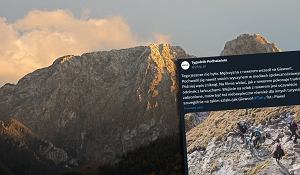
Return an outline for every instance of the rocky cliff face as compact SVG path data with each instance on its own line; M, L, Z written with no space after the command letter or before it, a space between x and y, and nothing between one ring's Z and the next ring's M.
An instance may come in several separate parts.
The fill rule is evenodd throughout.
M300 174L300 145L293 143L293 141L289 139L290 134L286 120L286 114L291 113L298 117L294 118L299 122L300 106L288 106L284 107L264 108L253 109L249 109L246 114L244 109L240 110L223 111L211 112L206 121L205 121L188 132L188 149L189 175L219 174L227 174L238 175L243 174L250 175L254 174L257 175L272 174L273 175ZM266 138L265 140L258 149L248 146L241 139L236 129L236 123L240 121L247 121L250 125L259 127ZM277 164L271 154L275 143L275 139L280 139L286 154L286 156L282 158L281 164ZM207 132L203 134L201 132L207 129ZM206 148L201 150L201 146Z
M16 85L8 84L3 86L0 90L0 119L5 120L13 117L28 127L40 137L52 142L56 146L64 149L70 157L76 158L79 163L87 163L96 162L100 164L113 163L129 151L163 137L179 133L179 127L176 100L176 77L174 60L189 56L181 48L168 45L157 45L153 44L148 47L144 46L127 49L87 53L80 56L65 56L58 59L49 67L40 69L23 77Z
M185 132L189 132L188 131L204 121L209 114L209 112L198 112L196 113L191 113L185 114L184 118L185 120Z

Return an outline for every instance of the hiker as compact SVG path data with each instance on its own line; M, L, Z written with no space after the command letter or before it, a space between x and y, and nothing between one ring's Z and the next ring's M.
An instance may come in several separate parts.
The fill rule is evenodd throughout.
M292 115L290 114L292 113L288 113L287 116L286 121L289 126L293 121L294 120Z
M298 127L297 123L293 120L293 121L289 126L289 128L292 134L291 135L289 139L292 140L292 137L295 136L294 141L294 143L297 143L297 138L299 138L299 135L297 133Z
M251 147L251 139L250 135L246 134L245 134L244 138L244 142L247 149L250 149Z
M254 128L252 131L251 137L251 141L253 138L253 144L254 148L258 148L259 144L258 143L260 140L262 135L259 129L260 128Z
M244 136L247 132L248 128L246 124L244 123L238 122L237 124L239 132L239 136L240 135L242 140L244 141Z
M272 154L274 159L275 158L277 163L281 163L279 162L281 159L285 154L279 139L276 139L276 142L273 148Z

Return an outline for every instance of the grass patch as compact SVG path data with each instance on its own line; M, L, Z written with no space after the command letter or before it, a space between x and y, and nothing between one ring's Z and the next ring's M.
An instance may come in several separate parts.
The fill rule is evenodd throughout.
M271 162L268 160L267 160L263 162L258 164L254 167L248 171L246 175L257 175L264 169L268 167L269 167Z

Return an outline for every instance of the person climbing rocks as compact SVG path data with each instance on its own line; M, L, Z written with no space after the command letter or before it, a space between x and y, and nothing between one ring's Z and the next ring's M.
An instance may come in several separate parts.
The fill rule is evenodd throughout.
M298 133L297 135L298 126L295 120L293 120L291 124L290 122L289 128L291 132L291 135L289 139L292 140L293 136L295 136L294 141L293 139L294 143L297 143L297 140L299 137Z
M294 120L293 115L290 114L292 113L287 113L286 117L287 115L286 121L289 126L293 121Z
M251 138L249 134L245 134L244 137L244 142L247 149L251 149Z
M275 158L277 163L280 163L280 161L285 154L279 139L276 139L276 143L274 145L272 153L273 157L274 158Z
M251 141L253 138L253 144L254 148L258 148L259 146L259 144L258 144L261 138L262 134L260 130L258 129L260 128L254 128L252 131L251 137Z
M239 134L242 140L244 141L244 136L247 132L248 128L245 122L238 122L237 124L239 132Z

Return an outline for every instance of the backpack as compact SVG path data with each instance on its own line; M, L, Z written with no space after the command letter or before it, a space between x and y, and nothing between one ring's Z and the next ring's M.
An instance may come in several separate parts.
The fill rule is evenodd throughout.
M279 144L276 146L276 150L275 153L276 151L279 157L283 157L285 155L284 151L281 146L281 144Z
M259 130L255 130L254 132L254 136L257 137L259 137L260 139L261 135L261 132Z
M298 130L298 126L296 122L293 122L293 126L295 130Z
M295 131L298 130L298 126L296 122L294 122L290 124L290 129L291 131Z
M248 129L246 125L244 124L242 124L240 129L241 131L241 132L245 133L247 130Z

